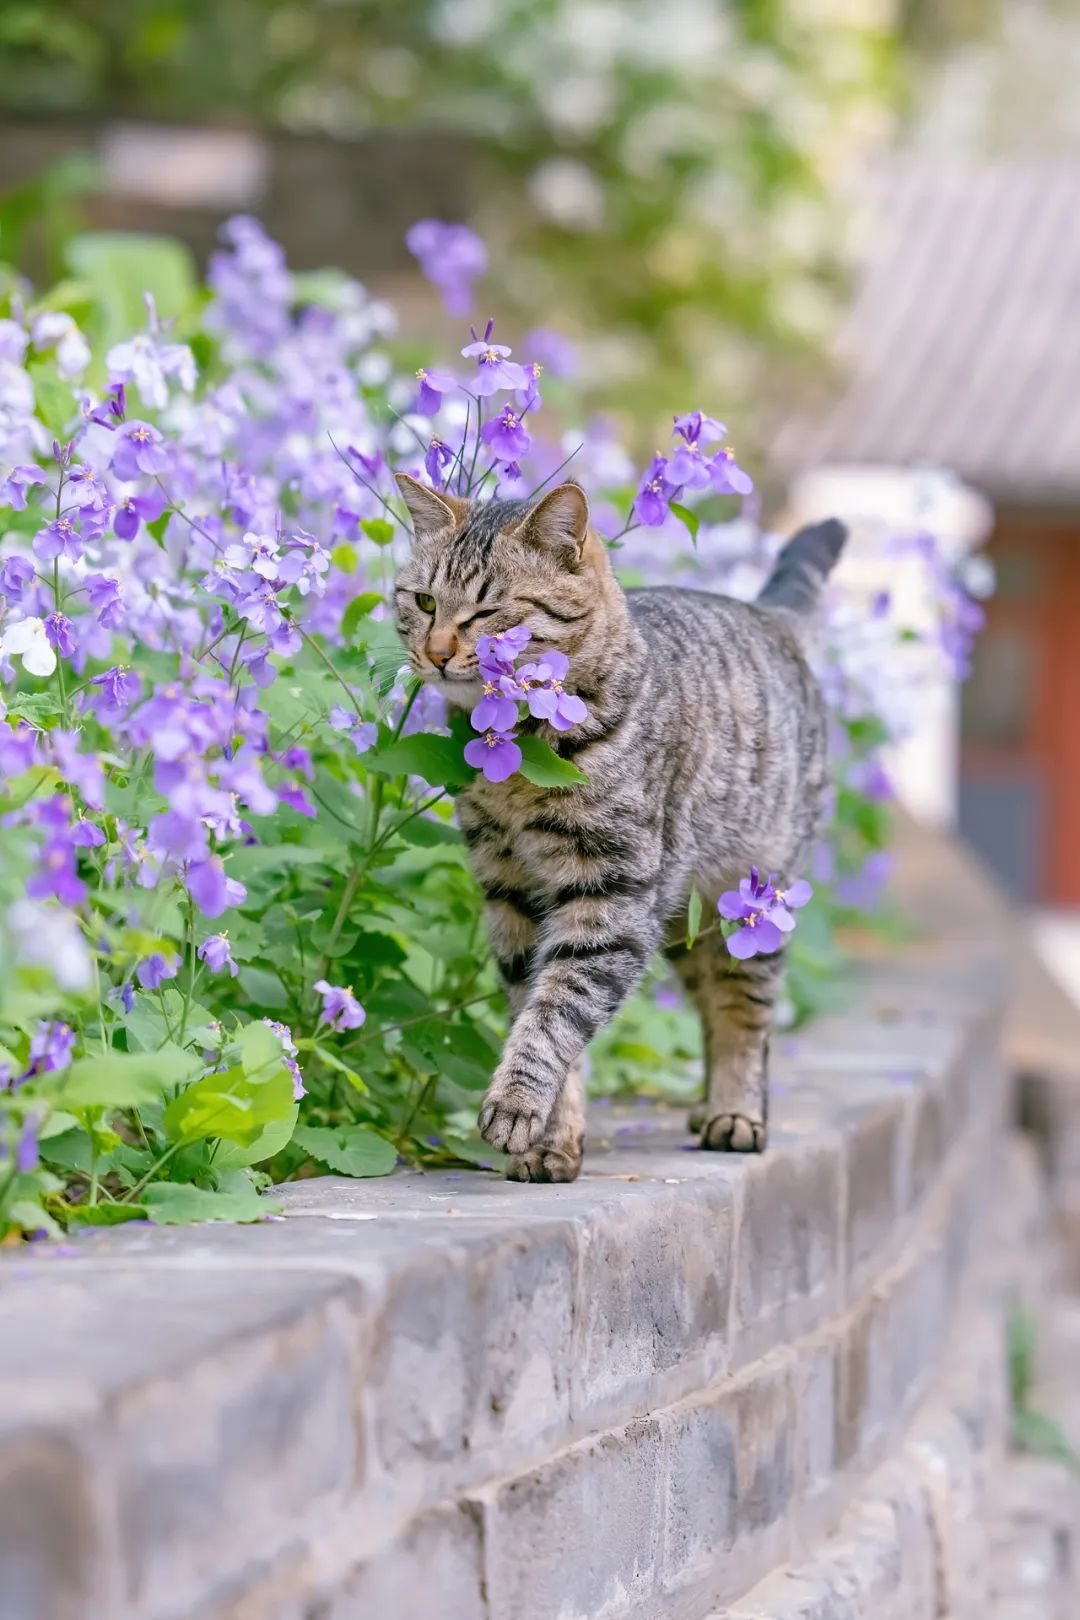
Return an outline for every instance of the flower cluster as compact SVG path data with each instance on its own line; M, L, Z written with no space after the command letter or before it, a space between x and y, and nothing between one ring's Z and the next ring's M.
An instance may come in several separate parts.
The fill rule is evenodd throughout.
M812 897L813 891L809 881L798 879L785 889L777 887L775 873L763 878L757 867L751 867L749 876L741 880L737 890L724 892L717 904L720 916L736 925L727 935L727 949L735 959L745 960L760 954L773 954L783 946L785 936L794 931L797 922L792 912L805 906Z
M659 527L667 521L672 501L680 502L686 492L710 492L721 495L749 495L755 488L751 479L736 463L733 449L722 445L728 431L723 424L698 410L674 418L673 436L677 441L675 449L668 455L658 453L647 468L638 487L633 509L638 522L649 527Z
M587 707L578 695L565 691L564 682L569 670L569 659L555 648L545 652L537 662L514 667L532 637L527 627L517 626L493 636L483 637L476 644L484 695L471 712L471 725L483 735L466 744L465 761L481 770L489 781L500 782L521 769L523 758L513 726L518 722L522 702L530 715L550 725L557 732L567 731L587 718Z

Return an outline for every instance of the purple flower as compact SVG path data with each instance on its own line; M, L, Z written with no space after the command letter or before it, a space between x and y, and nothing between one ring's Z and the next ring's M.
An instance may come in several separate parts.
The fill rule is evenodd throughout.
M51 646L64 658L71 658L75 650L74 628L71 620L60 612L54 612L44 621L46 636Z
M126 413L126 388L121 381L111 386L101 403L92 408L84 401L84 415L87 423L114 429L117 423L122 422Z
M17 554L6 558L0 564L0 593L10 602L19 603L35 576L35 570L29 558Z
M38 531L32 542L34 552L42 561L51 561L61 556L70 561L79 561L83 552L83 539L76 520L66 515L62 515Z
M104 832L98 827L81 815L75 822L71 835L73 844L77 847L101 847L106 841Z
M17 1171L23 1174L32 1173L39 1165L38 1133L40 1118L38 1111L32 1111L25 1117L16 1147L15 1162Z
M187 869L187 888L192 899L203 914L211 918L219 917L227 908L241 904L246 897L247 891L243 884L226 876L224 864L220 856L213 855L206 859L192 864Z
M116 504L113 528L117 537L128 541L134 539L142 523L152 522L161 516L165 506L165 499L160 490L155 489L144 494L125 497Z
M839 904L859 910L872 910L879 902L883 888L891 876L895 865L895 857L889 851L873 851L866 858L862 866L857 872L838 877L835 887L835 895Z
M527 453L531 446L531 437L522 424L521 416L507 403L496 417L484 425L481 431L481 438L498 461L513 462Z
M558 650L550 650L538 663L523 666L519 673L520 680L527 688L527 702L529 711L534 717L545 720L556 730L565 731L587 719L587 707L579 696L565 692L562 684L569 668L569 659Z
M523 756L513 733L489 730L484 735L469 742L464 749L464 757L469 764L481 770L486 779L493 782L501 782L520 769Z
M673 418L673 436L680 436L686 443L697 444L704 442L718 442L723 440L727 432L725 425L698 410Z
M667 478L675 485L693 490L702 490L708 488L712 480L712 472L696 441L676 445L668 461Z
M232 977L236 977L238 969L232 957L228 937L224 934L218 934L207 937L197 949L197 955L213 973L218 973L227 968Z
M263 1017L262 1021L279 1037L283 1048L285 1064L293 1079L293 1100L298 1101L307 1094L297 1060L298 1050L293 1040L290 1028L278 1021Z
M446 443L437 436L433 436L428 446L424 459L424 466L434 487L438 489L442 488L444 483L443 470L454 462L456 458L455 453Z
M429 417L435 416L441 408L443 395L458 389L457 379L451 374L438 369L421 367L417 371L418 393L413 407L419 414Z
M27 505L27 487L35 485L40 485L45 482L44 475L37 466L17 465L0 483L0 507L7 507L16 510L24 510Z
M556 377L572 378L580 368L580 357L576 346L565 336L550 328L539 327L532 330L525 338L522 346Z
M524 367L508 359L513 350L504 345L490 342L494 321L488 321L483 339L478 338L475 329L472 329L473 342L460 350L464 358L476 358L478 370L472 389L481 399L501 390L521 390L528 386L528 378Z
M299 814L314 819L317 814L316 808L307 795L300 783L294 780L281 786L277 790L277 795L279 802L287 805Z
M496 675L512 673L517 658L531 640L531 632L524 626L519 625L493 635L479 638L476 645L476 653L481 666L485 666L485 678L487 678L487 669L493 669Z
M123 618L123 605L118 581L106 575L91 573L86 576L84 582L91 611L97 615L98 622L104 627L110 629L118 628Z
M408 249L418 261L423 273L441 292L446 310L452 315L463 316L468 312L472 296L472 283L486 272L488 260L487 250L483 240L466 226L425 218L413 225L408 231L405 238Z
M775 886L775 873L764 879L756 867L752 867L749 877L741 880L738 891L727 891L720 898L717 906L721 916L740 925L727 938L727 948L733 957L743 960L758 954L771 954L780 949L785 934L791 932L796 926L791 910L800 908L808 902L813 892L810 884L801 878L784 891Z
M66 1023L43 1021L38 1024L30 1045L27 1070L21 1078L25 1080L44 1073L63 1070L70 1064L75 1042L74 1032Z
M177 861L203 861L208 853L207 833L200 818L183 814L176 810L169 810L151 818L147 831L147 842L154 855L162 859L171 858Z
M324 1022L334 1031L358 1028L366 1021L366 1014L350 988L330 985L324 978L314 983L314 988L322 997L323 1005L320 1022Z
M677 486L667 480L668 462L664 456L656 455L643 476L633 503L633 512L638 521L645 526L660 527L670 515L668 504L677 492Z
M136 968L136 976L142 988L150 990L158 989L165 980L173 979L177 976L179 964L175 955L167 959L162 953L153 953L138 964Z
M709 463L712 487L717 493L747 495L753 491L754 485L749 475L735 462L733 449L725 448L718 451Z
M100 688L102 696L102 708L119 712L125 711L138 696L139 686L138 677L130 670L118 666L114 666L102 674L91 678L90 684Z
M86 898L86 886L78 876L76 862L76 846L69 832L65 829L58 830L45 843L41 851L38 867L27 883L26 891L28 896L35 899L54 894L64 905L77 906Z
M165 471L168 465L168 454L164 447L162 434L150 424L137 420L128 423L117 433L112 453L111 466L115 476L128 483L142 477L154 477Z
M480 732L491 730L506 731L516 723L518 716L518 706L517 697L511 694L519 693L518 684L506 676L484 679L484 696L471 712L470 721L474 729Z
M366 752L378 741L378 728L374 723L358 721L354 712L348 710L341 705L334 705L331 710L328 719L332 728L341 732L348 732L358 754Z

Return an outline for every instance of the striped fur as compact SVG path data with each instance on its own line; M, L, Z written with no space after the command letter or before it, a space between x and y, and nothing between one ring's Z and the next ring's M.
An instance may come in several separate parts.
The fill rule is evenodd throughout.
M812 622L793 609L814 602L843 535L830 532L826 545L795 537L757 605L678 588L622 592L605 549L589 528L585 498L575 485L564 485L537 504L444 502L410 480L401 480L417 532L414 552L397 581L397 621L415 670L465 707L479 700L475 647L478 637L524 622L534 634L530 652L558 646L572 661L566 685L586 698L589 719L566 734L524 722L587 773L588 783L562 790L541 789L519 775L495 785L479 777L458 799L458 816L485 896L491 943L510 996L514 1023L479 1117L484 1137L509 1155L516 1179L572 1179L580 1167L585 1132L578 1065L585 1048L642 977L655 950L666 947L704 1021L707 1085L700 1126L703 1147L760 1151L766 1138L768 1039L781 970L779 957L734 963L715 927L688 952L683 945L688 895L695 884L708 908L754 864L788 879L805 873L818 828L826 779L824 712L803 648ZM435 598L435 613L424 613L416 596Z

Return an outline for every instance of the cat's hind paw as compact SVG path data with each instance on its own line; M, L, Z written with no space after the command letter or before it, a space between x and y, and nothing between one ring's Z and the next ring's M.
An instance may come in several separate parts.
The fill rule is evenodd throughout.
M565 1183L574 1181L580 1172L582 1161L582 1151L572 1152L542 1145L523 1154L512 1154L506 1173L507 1180L522 1182Z
M701 1130L700 1147L705 1150L742 1153L761 1153L766 1149L767 1129L765 1124L738 1113L721 1113L705 1120Z

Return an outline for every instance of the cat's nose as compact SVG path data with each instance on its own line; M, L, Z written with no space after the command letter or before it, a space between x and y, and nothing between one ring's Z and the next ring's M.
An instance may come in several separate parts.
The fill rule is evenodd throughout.
M429 635L425 649L428 658L441 672L456 650L456 638L446 631L436 630Z

